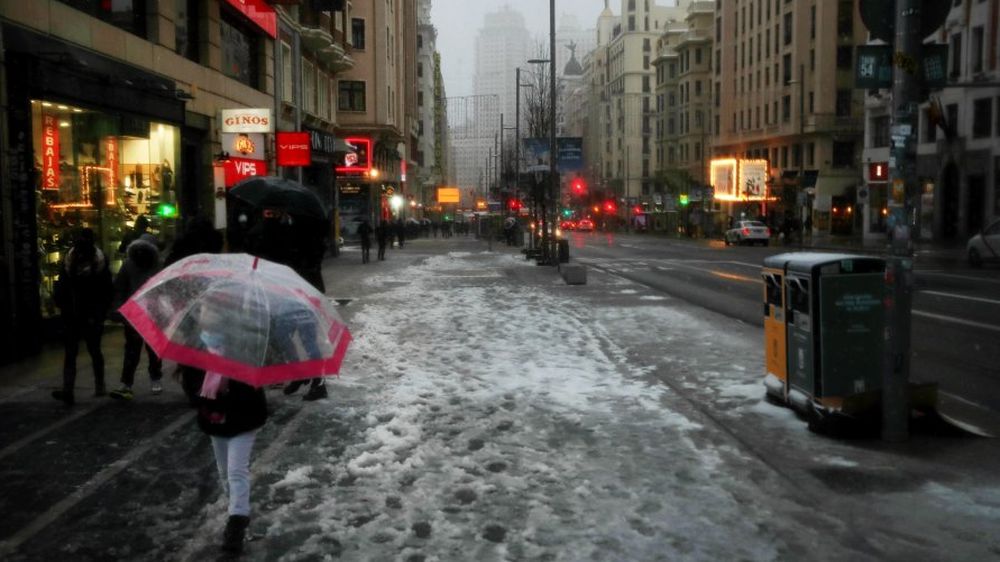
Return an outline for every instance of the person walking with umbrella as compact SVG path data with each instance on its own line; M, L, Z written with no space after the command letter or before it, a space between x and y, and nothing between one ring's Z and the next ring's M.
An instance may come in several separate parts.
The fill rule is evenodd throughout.
M372 228L367 220L365 220L358 226L357 233L360 237L362 253L362 263L369 263L370 259L370 252Z
M65 331L65 349L63 371L63 388L52 392L52 397L71 407L75 402L75 383L77 372L76 362L80 340L84 341L92 361L95 383L94 396L105 396L104 361L101 346L104 321L112 298L112 279L106 256L95 245L95 235L93 230L84 227L78 234L62 265L54 290L55 302L60 309Z
M227 552L237 554L242 552L247 529L250 521L250 460L257 432L266 422L268 415L266 396L263 390L227 377L219 373L210 371L203 374L196 404L198 426L211 440L220 480L228 497L228 518L223 534L222 549ZM207 307L201 309L198 322L200 327L199 339L207 353L223 354L232 346L238 344L228 338L223 319Z
M115 296L115 303L122 304L140 287L160 269L160 254L153 236L146 233L130 243L126 251L126 259L114 280ZM129 324L125 322L124 329L125 344L121 378L122 386L110 393L111 398L122 400L133 400L132 388L135 373L139 364L144 343L138 332ZM148 359L148 370L151 381L150 389L153 394L160 394L162 390L161 380L162 376L161 361L149 345L145 343Z

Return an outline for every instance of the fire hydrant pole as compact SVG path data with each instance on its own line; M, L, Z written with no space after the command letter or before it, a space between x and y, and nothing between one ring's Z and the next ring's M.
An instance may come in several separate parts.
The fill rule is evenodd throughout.
M895 0L895 29L893 61L892 131L893 147L889 165L891 193L889 199L891 244L886 276L889 293L887 308L886 348L883 369L882 426L882 440L890 442L899 442L907 440L909 418L908 387L910 366L913 272L914 198L916 194L916 155L917 113L922 51L920 33L920 0Z

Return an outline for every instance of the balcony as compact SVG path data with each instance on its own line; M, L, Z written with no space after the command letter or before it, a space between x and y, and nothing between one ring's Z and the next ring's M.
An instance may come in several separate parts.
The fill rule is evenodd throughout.
M303 22L299 30L302 46L306 50L317 52L330 46L333 42L333 36L328 30L318 27L314 27Z
M322 64L326 65L329 69L335 72L342 72L353 69L355 64L353 59L339 43L332 42L317 51L318 61Z

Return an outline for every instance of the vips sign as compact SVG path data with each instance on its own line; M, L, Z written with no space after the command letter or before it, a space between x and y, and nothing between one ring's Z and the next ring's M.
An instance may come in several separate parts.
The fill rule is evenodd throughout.
M311 166L311 135L307 132L279 132L276 134L277 156L277 166Z
M243 109L223 109L221 113L222 133L268 133L273 132L273 121L270 108L245 108Z
M265 161L231 157L230 159L224 162L225 186L229 187L247 178L255 176L263 176L267 175L267 169Z

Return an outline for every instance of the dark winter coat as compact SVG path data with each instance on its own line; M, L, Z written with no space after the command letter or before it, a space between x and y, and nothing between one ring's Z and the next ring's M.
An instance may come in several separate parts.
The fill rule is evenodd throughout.
M215 400L198 396L195 400L198 412L197 419L199 428L208 435L223 437L231 437L262 427L267 420L268 412L264 390L228 378L225 383L225 388L221 388ZM204 375L198 377L199 389Z
M126 258L114 281L114 304L116 308L120 306L140 288L144 283L161 269L160 262L160 254L153 236L148 234L144 234L129 245L126 251Z
M92 257L86 258L78 257L79 251L74 247L67 254L54 288L54 299L64 319L68 321L85 323L96 322L103 322L112 300L113 292L112 278L107 260L100 249L94 248Z
M371 240L372 228L368 222L364 222L358 226L357 233L360 237L362 246L371 246Z

